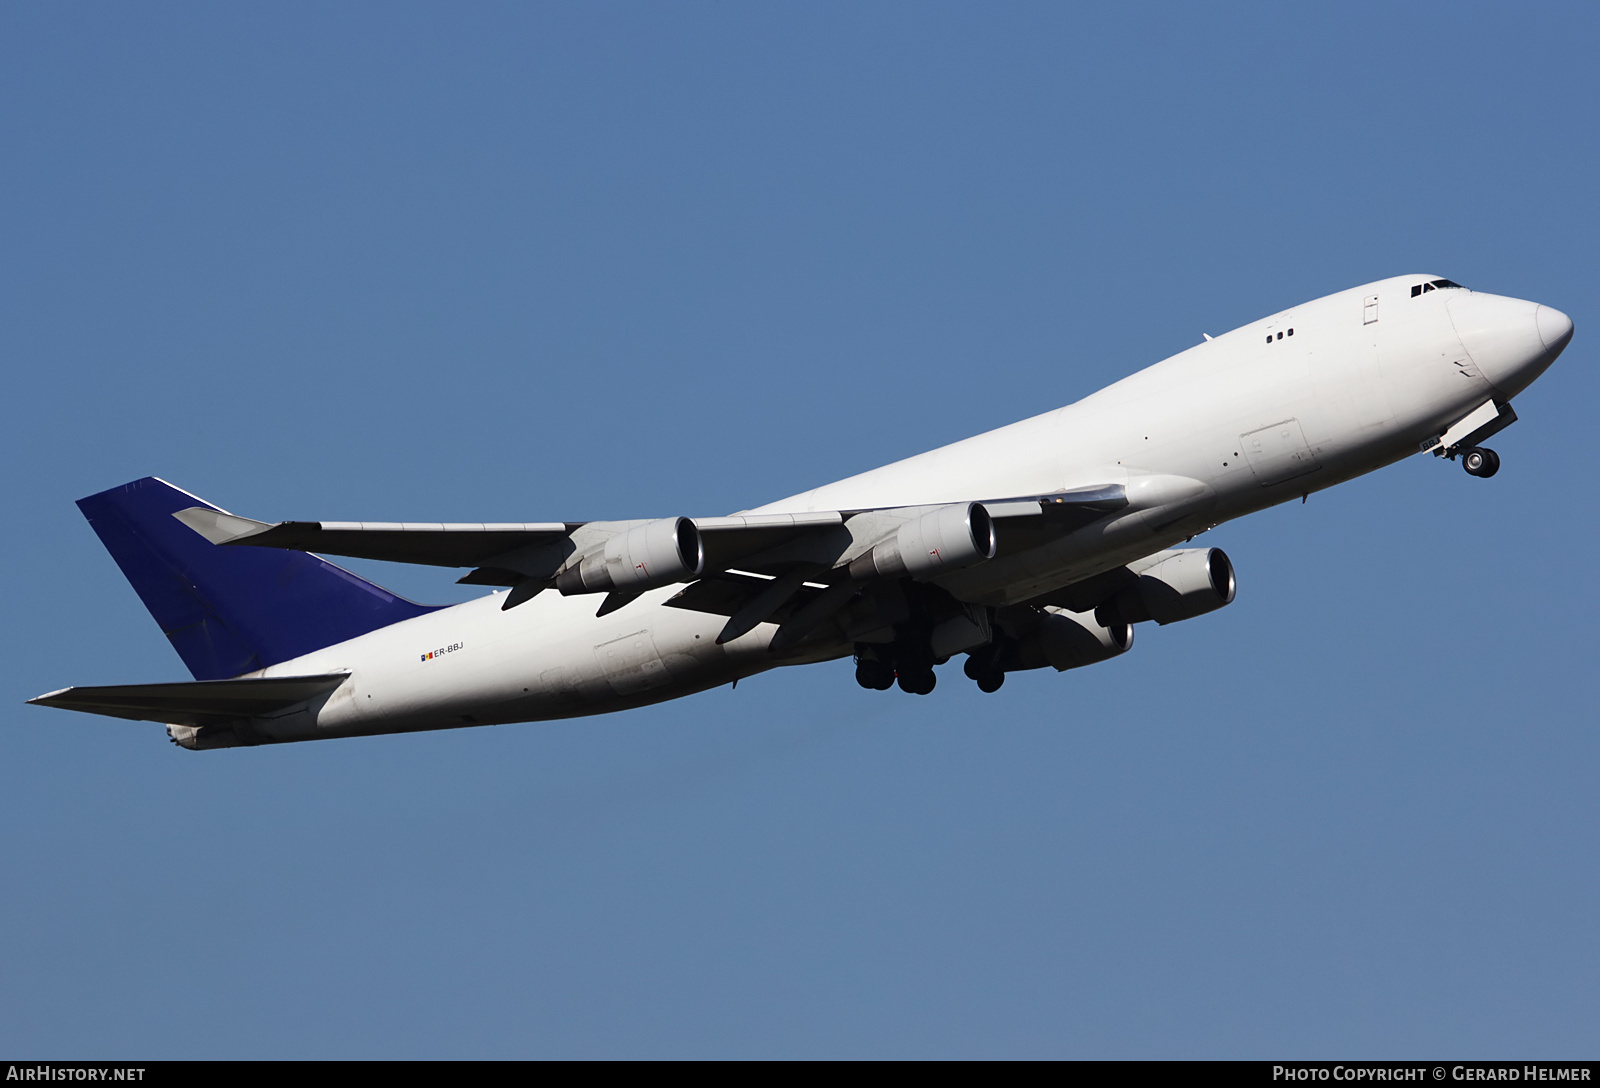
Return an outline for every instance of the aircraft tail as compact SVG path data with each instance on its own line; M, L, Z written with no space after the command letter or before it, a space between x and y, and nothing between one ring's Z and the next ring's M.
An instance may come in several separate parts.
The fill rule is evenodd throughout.
M78 500L80 509L196 680L223 680L278 663L436 609L412 603L309 553L268 548L214 545L172 515L191 507L217 508L157 478L148 477Z

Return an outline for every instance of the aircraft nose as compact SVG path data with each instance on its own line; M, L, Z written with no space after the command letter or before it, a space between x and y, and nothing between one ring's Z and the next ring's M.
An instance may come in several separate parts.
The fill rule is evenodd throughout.
M1541 339L1546 349L1552 353L1558 352L1565 348L1572 337L1574 329L1571 319L1564 313L1548 306L1540 305L1536 313L1535 323Z
M1448 311L1462 345L1485 377L1506 398L1512 397L1533 382L1553 361L1570 336L1571 324L1565 315L1530 301L1471 291L1449 301Z

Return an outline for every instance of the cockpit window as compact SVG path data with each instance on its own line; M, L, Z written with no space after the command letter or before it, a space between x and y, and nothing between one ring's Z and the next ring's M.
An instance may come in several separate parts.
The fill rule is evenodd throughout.
M1425 292L1447 288L1464 289L1461 285L1446 279L1439 279L1420 284L1414 285L1411 290L1411 296L1416 297Z

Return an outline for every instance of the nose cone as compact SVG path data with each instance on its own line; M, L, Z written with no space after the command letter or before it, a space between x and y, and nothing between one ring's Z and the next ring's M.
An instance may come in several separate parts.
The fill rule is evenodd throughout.
M1565 314L1530 301L1473 292L1449 300L1448 311L1463 346L1486 379L1506 398L1516 395L1535 380L1554 360L1572 336L1572 324Z
M1574 327L1569 317L1560 311L1547 306L1540 305L1536 312L1535 322L1542 342L1546 348L1553 356L1563 350L1572 338Z

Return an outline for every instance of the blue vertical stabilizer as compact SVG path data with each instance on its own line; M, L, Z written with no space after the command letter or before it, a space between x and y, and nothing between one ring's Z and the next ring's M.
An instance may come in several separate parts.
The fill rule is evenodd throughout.
M77 504L197 681L223 679L260 669L433 610L437 608L414 604L309 553L266 548L214 545L171 515L196 506L217 509L155 477L148 477L84 498Z

